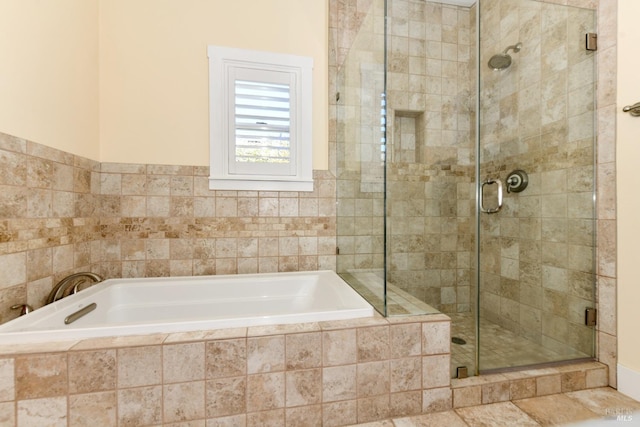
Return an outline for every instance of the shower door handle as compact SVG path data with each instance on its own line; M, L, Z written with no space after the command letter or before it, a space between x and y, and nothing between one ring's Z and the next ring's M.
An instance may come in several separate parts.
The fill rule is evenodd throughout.
M487 179L481 184L480 195L480 210L484 213L491 214L499 212L502 207L503 203L503 185L501 179ZM484 203L484 189L486 185L492 185L497 184L497 206L493 208L485 208Z

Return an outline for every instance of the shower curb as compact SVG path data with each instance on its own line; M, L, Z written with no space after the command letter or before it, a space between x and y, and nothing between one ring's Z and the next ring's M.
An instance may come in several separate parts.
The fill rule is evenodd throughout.
M559 366L482 375L468 378L451 380L452 398L452 408L457 408L529 398L574 391L608 386L608 368L605 364L595 361L566 364Z

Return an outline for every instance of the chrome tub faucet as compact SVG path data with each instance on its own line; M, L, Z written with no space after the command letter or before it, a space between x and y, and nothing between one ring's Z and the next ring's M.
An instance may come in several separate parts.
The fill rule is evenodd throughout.
M96 283L100 282L104 279L97 274L90 272L78 272L70 275L64 278L54 286L46 301L46 305L52 303L66 296L65 292L70 289L68 295L74 294L79 291L79 287L89 279Z

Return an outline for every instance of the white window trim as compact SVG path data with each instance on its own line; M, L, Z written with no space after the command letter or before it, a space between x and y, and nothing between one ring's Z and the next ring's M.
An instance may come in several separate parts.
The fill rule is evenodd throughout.
M210 167L209 188L215 190L291 191L313 191L312 152L312 78L313 58L292 55L215 46L208 46L209 67L210 133ZM291 89L292 100L291 105L292 124L291 131L291 152L293 169L284 174L263 173L257 163L256 173L250 174L234 173L234 168L230 164L230 146L235 144L234 129L229 125L234 109L234 93L230 93L230 79L235 69L248 69L267 72L279 72L288 73L293 76L294 85Z

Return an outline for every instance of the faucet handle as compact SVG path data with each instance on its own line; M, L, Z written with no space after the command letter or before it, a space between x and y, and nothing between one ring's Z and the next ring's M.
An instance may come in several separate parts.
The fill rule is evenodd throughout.
M33 311L33 308L28 304L18 304L11 306L11 310L15 310L19 309L20 311L20 316L26 315L27 314Z

